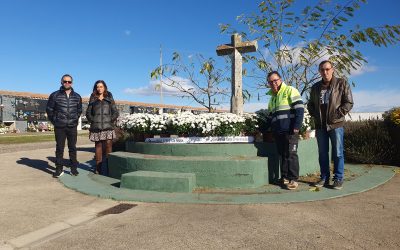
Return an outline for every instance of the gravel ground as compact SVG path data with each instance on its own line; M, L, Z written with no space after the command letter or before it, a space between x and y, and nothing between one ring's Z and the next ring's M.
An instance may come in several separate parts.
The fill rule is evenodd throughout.
M52 148L55 150L55 141L50 141L46 142L28 143L7 144L0 144L0 154L1 154L20 151L28 151L37 149ZM91 144L93 143L93 147L94 147L94 143L90 141L87 136L78 136L77 146L78 145L84 145ZM67 147L67 142L65 146Z

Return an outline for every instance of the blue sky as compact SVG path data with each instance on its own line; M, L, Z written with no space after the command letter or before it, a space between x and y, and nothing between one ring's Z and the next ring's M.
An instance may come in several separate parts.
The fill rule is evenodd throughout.
M217 58L215 51L217 45L228 43L230 39L229 35L220 34L218 24L223 23L236 24L236 16L244 13L250 14L256 11L258 2L246 0L203 0L199 1L179 0L154 0L150 1L106 0L65 1L49 0L0 0L0 90L27 91L37 93L50 93L58 88L61 75L68 73L74 77L74 89L83 96L90 95L94 82L99 79L105 80L116 99L131 101L160 103L160 96L153 88L150 72L159 65L159 50L162 43L164 61L168 62L173 52L178 51L187 56L200 53L208 57ZM370 62L349 78L358 84L353 90L355 101L354 111L383 111L393 106L400 106L400 87L398 73L400 69L400 44L384 48L363 45L360 49ZM378 26L382 24L400 24L400 2L395 0L378 1L371 0L358 11L353 21L364 26ZM261 95L260 101L253 97L245 106L246 111L253 111L266 106L267 98ZM197 106L192 100L173 97L164 97L164 104L190 105ZM307 0L311 4L317 1Z

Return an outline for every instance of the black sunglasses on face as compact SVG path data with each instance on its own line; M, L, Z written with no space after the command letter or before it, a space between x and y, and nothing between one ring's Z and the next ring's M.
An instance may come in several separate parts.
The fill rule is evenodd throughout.
M72 83L72 81L63 81L63 83L73 84Z

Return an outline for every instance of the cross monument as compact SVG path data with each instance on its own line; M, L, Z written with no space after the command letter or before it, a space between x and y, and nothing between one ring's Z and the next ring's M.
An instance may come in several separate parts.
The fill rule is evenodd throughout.
M240 115L243 114L243 106L242 83L242 53L255 52L257 49L257 41L246 41L242 42L239 34L236 33L231 36L231 44L226 44L218 46L216 50L218 56L230 55L232 63L231 84L232 91L230 112Z

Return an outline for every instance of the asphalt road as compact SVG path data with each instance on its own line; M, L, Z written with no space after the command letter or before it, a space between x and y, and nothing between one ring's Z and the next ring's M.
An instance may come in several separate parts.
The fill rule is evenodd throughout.
M88 196L65 188L57 179L52 178L54 150L50 142L27 147L19 145L15 147L8 145L8 151L0 153L0 249L24 248L29 249L221 249L400 249L400 175L396 174L390 181L372 190L359 194L328 200L312 202L279 204L212 205L150 203L139 203L134 207L119 214L109 214L98 217L98 213L121 203L115 201ZM93 160L92 144L86 142L79 142L80 150L77 155L81 162Z

